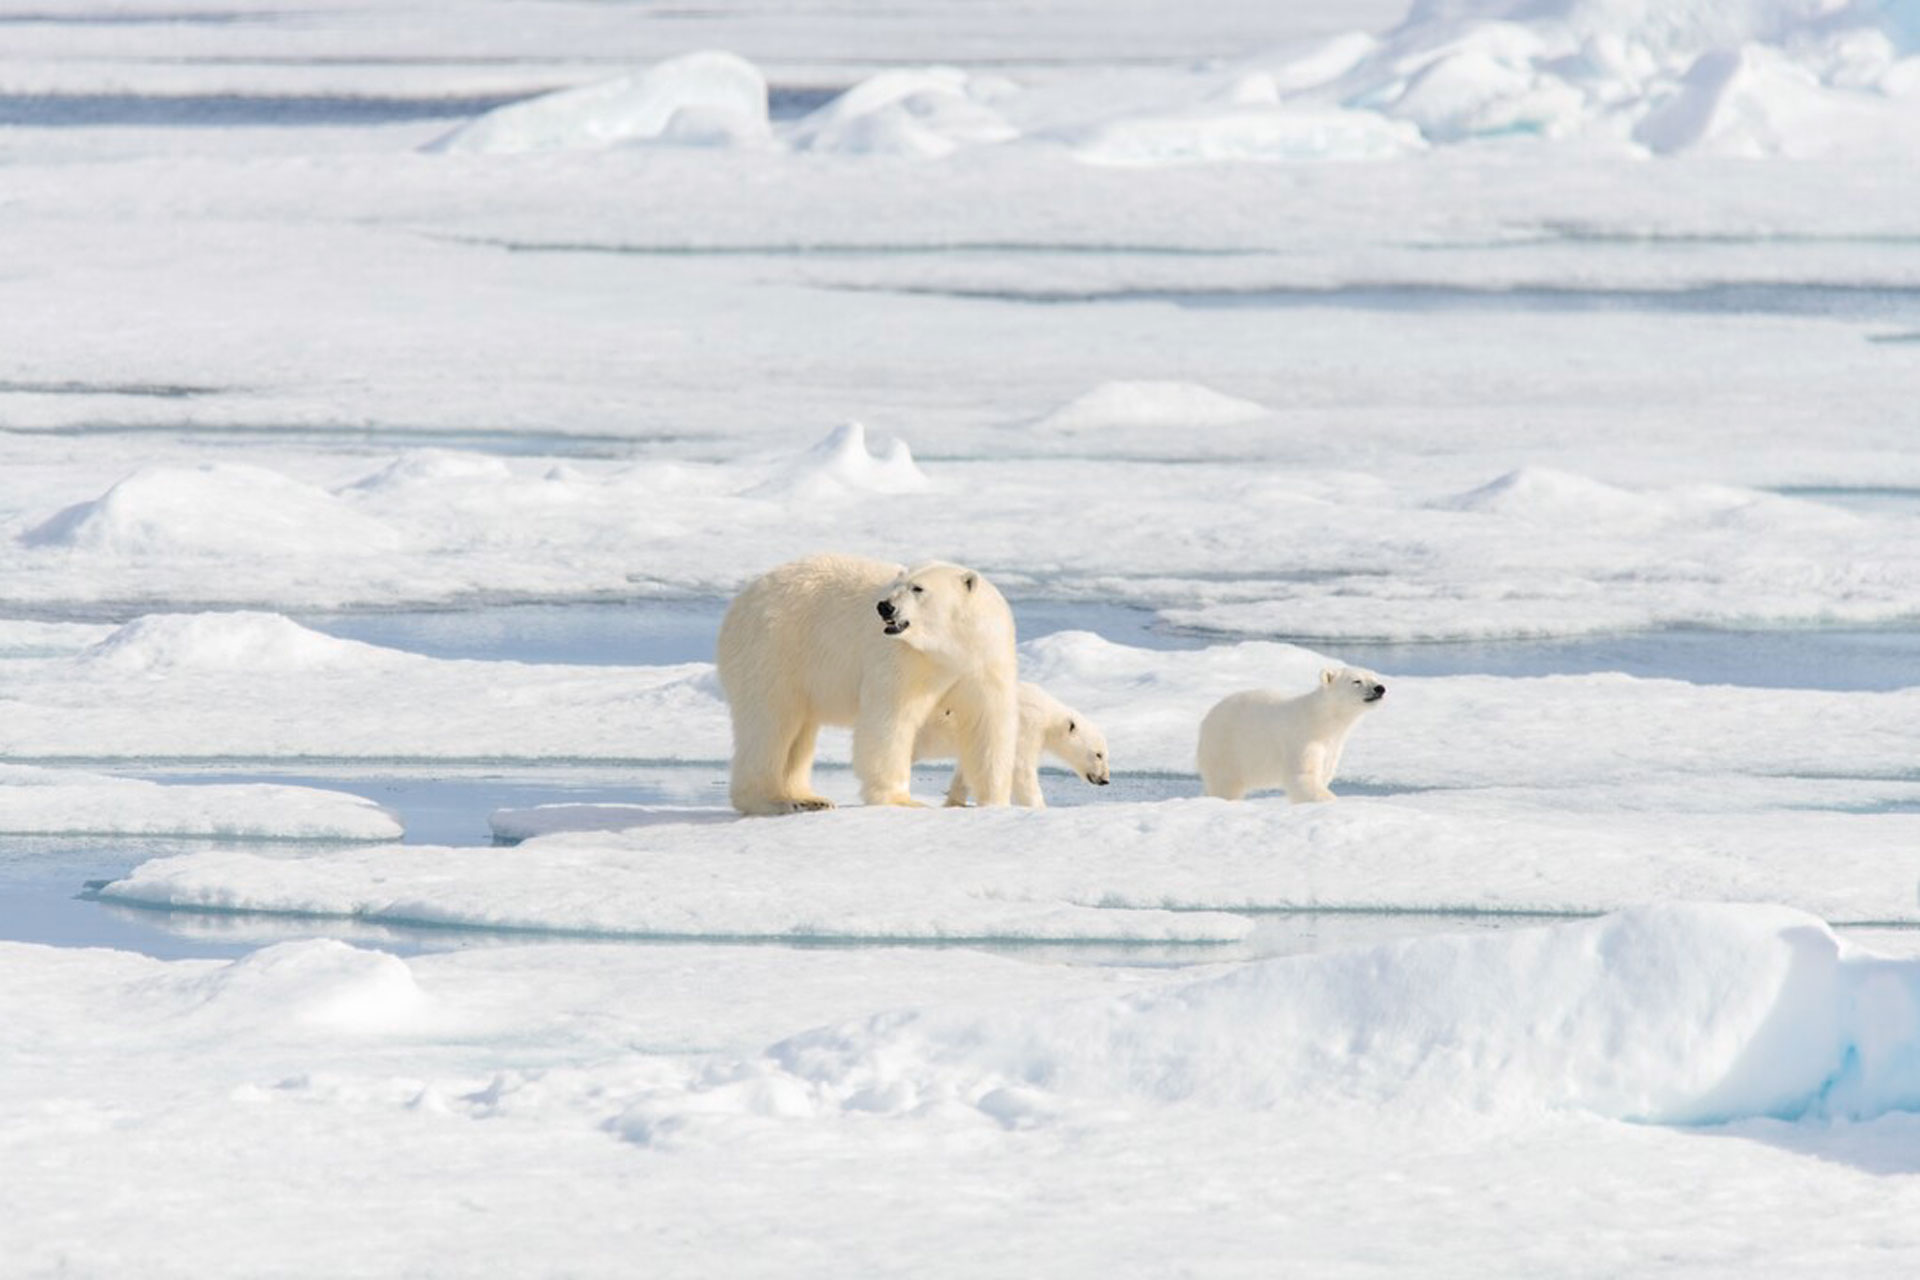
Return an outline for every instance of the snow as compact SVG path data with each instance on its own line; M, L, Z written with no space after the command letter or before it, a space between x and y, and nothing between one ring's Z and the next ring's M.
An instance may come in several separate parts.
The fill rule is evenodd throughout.
M1225 911L1378 910L1594 913L1665 899L1786 903L1840 922L1920 922L1915 814L1544 813L1521 801L1491 797L1443 801L1348 799L1330 809L1192 799L1012 813L879 814L856 810L792 822L653 821L637 813L625 834L601 834L605 811L573 815L580 825L502 850L364 847L295 859L227 849L151 860L100 891L108 900L153 906L339 917L356 921L642 937L1104 940L1222 942L1245 937L1248 922ZM1821 878L1804 874L1812 847L1820 847Z
M596 149L647 142L699 145L749 146L768 142L767 85L760 71L745 60L727 52L703 52L670 59L638 73L546 95L495 109L430 143L428 149L435 152L501 154L568 149Z
M1861 692L1850 665L1871 641L1894 687L1920 611L1920 361L1920 30L1912 5L1853 0L1431 0L1324 5L1097 0L707 7L415 0L193 7L131 0L11 14L0 69L0 936L63 937L59 949L0 941L0 1171L10 1272L83 1275L630 1274L988 1274L1457 1275L1909 1276L1920 1255L1916 1019L1920 687ZM978 566L1015 601L1023 671L1106 731L1116 780L1097 792L1050 771L1045 812L863 810L749 823L722 809L728 725L698 629L754 573L815 549ZM1486 674L1407 675L1352 740L1330 807L1201 800L1191 760L1199 714L1237 688L1302 688L1369 641L1479 641ZM1671 628L1726 662L1687 679L1499 674L1558 662L1552 639L1622 634L1658 653ZM415 610L468 639L457 662L324 633L419 637ZM1755 685L1749 631L1837 669L1777 672ZM580 623L587 666L541 660L539 628ZM822 792L852 801L844 731L822 738Z
M809 1032L774 1045L744 1071L709 1071L681 1095L639 1101L617 1121L618 1132L642 1142L695 1130L704 1141L727 1140L714 1122L731 1111L804 1120L843 1111L907 1119L944 1104L973 1107L1009 1130L1062 1121L1074 1105L1199 1106L1253 1110L1310 1108L1334 1100L1472 1114L1577 1110L1636 1123L1717 1124L1758 1117L1867 1119L1920 1102L1920 965L1848 952L1818 919L1780 909L1671 906L1612 915L1598 921L1474 938L1426 938L1338 956L1271 960L1145 994L1004 1016L919 1011Z
M866 155L892 155L927 159L948 156L963 147L1010 141L1019 133L992 108L994 100L1015 91L1011 83L996 77L974 77L957 67L936 67L919 70L888 70L859 83L795 124L786 137L802 151Z
M392 813L361 797L313 788L263 784L169 785L73 770L0 765L0 833L41 835L192 836L260 840L394 840L402 834L402 825Z
M939 1276L1038 1257L1065 1271L1160 1269L1200 1255L1252 1275L1281 1251L1316 1269L1424 1272L1517 1231L1516 1269L1638 1260L1652 1238L1685 1271L1764 1249L1775 1272L1816 1275L1868 1222L1884 1262L1911 1250L1910 1114L1914 1085L1914 966L1841 945L1817 920L1779 909L1670 906L1475 939L1440 938L1202 974L1033 965L958 951L842 954L719 948L700 961L671 949L533 947L398 959L322 941L282 944L232 962L159 962L125 953L0 946L5 1024L40 1053L16 1062L6 1106L19 1155L2 1176L23 1220L37 1224L14 1257L22 1266L112 1271L169 1243L168 1267L238 1275L280 1265L313 1274L399 1267L462 1273L568 1255L585 1275L616 1275L641 1248L668 1274L690 1274L746 1239L806 1239L801 1269L909 1258ZM58 1212L111 1168L115 1230L101 1234ZM194 1237L177 1235L179 1199L191 1187L205 1198Z
M1108 382L1094 388L1041 418L1035 425L1036 431L1073 433L1110 431L1118 428L1179 429L1234 425L1267 417L1270 411L1258 403L1224 394L1199 384L1156 382Z

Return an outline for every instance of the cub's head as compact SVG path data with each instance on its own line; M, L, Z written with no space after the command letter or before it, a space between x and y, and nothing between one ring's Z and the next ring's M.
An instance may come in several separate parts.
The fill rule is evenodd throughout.
M1321 675L1321 689L1323 693L1362 707L1379 701L1386 694L1386 687L1378 675L1369 670L1355 667L1326 668Z
M1069 764L1089 783L1105 787L1110 780L1106 740L1101 732L1077 713L1070 713L1063 726L1056 730L1055 741L1049 744L1058 756Z
M983 600L991 594L997 603L997 594L975 570L936 560L905 571L888 588L875 607L884 633L924 651L936 651L955 643L967 643L975 634Z

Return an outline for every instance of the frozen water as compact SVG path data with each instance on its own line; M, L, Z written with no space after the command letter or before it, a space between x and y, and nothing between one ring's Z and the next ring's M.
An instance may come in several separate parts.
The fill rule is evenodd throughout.
M1789 0L1366 0L1342 6L1116 0L736 8L343 0L326 7L79 5L0 15L0 280L0 817L59 835L0 835L0 1111L10 1270L75 1275L582 1274L1009 1274L1440 1275L1910 1275L1920 1252L1915 1076L1917 455L1919 32L1910 5ZM749 824L722 810L728 737L709 652L721 602L767 565L822 548L976 564L1017 603L1023 669L1107 730L1117 781L1102 791L1050 770L1046 812L863 812ZM1198 714L1235 688L1303 686L1329 660L1380 667L1393 691L1354 740L1326 808L1199 800L1190 757ZM842 731L822 739L821 789L845 803L856 793Z

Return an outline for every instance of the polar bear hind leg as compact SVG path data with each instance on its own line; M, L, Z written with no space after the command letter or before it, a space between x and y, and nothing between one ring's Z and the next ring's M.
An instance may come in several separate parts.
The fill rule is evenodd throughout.
M811 760L811 745L814 729L801 709L788 706L775 715L750 715L734 709L734 750L731 773L730 800L743 814L774 815L831 806L830 802L812 794L808 778ZM792 766L798 761L802 763L797 786ZM800 749L803 739L806 745L804 753Z
M806 721L789 744L784 780L784 795L788 803L798 812L834 808L832 802L816 793L811 785L811 769L814 757L819 727L816 722Z

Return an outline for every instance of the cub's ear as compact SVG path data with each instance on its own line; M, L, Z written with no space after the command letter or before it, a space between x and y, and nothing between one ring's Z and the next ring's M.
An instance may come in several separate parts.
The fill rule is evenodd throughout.
M963 581L966 590L970 592L974 590L977 580L977 573L969 572L964 575Z
M1336 669L1331 668L1327 668L1322 671L1321 675L1322 683L1326 685L1332 685L1338 678L1338 673Z

